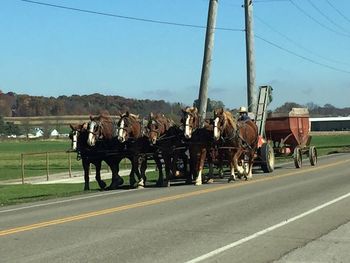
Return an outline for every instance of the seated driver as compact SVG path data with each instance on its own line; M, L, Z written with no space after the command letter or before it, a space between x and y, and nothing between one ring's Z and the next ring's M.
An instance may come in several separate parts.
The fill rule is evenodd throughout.
M246 108L247 107L241 106L239 109L239 115L238 120L241 121L245 121L250 120L250 117L248 116L248 112Z

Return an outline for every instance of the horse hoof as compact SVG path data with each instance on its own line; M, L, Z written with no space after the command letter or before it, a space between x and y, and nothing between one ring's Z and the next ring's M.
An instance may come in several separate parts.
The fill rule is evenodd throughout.
M186 180L185 183L187 185L191 185L193 183L192 180Z
M98 183L101 190L104 190L106 187L107 186L105 182L103 181L102 181Z
M118 181L116 183L117 186L123 185L124 183L124 179L120 177L120 179L118 179Z
M209 178L206 183L209 184L210 184L214 183L214 179L210 178Z
M228 179L228 183L230 183L234 181L235 181L237 180L233 177L232 177Z
M144 186L142 185L137 185L137 189L144 189Z
M202 185L202 181L196 181L195 184L195 186L198 186Z
M145 184L144 180L141 179L137 184L137 188L144 188Z
M163 187L170 187L170 181L166 181L163 183Z

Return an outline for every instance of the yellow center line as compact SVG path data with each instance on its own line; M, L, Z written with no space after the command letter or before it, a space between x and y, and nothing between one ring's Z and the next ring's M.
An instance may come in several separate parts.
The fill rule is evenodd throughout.
M62 224L66 223L90 218L94 217L123 211L128 210L135 208L144 207L157 204L175 200L182 199L187 197L191 197L214 192L222 190L234 188L266 181L274 180L294 175L299 175L311 171L311 172L342 164L350 161L350 160L345 160L325 165L299 170L294 170L291 172L282 175L276 176L267 177L250 181L247 181L236 184L228 184L210 188L186 193L169 196L131 204L100 210L90 212L81 214L43 222L7 229L0 231L0 236L4 236L22 232L45 227L50 226Z

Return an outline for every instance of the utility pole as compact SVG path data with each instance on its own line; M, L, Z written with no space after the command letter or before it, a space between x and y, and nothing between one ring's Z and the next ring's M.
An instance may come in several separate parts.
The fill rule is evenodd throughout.
M211 61L212 53L214 45L214 34L216 23L217 10L218 0L210 0L208 14L206 33L204 52L200 85L199 98L199 108L200 126L202 127L204 126L204 122L206 115L207 104L208 94L207 96L208 90L208 82L210 74Z
M245 16L245 22L246 44L246 54L247 76L247 87L248 107L248 111L255 113L256 109L256 104L255 77L256 77L255 70L255 61L254 44L253 21L253 0L244 0Z

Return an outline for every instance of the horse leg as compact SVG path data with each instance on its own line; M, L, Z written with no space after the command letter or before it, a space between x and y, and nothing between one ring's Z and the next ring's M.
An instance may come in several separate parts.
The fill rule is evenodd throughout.
M195 185L197 185L197 180L199 173L199 155L197 154L198 150L197 147L191 146L193 147L190 147L190 179L192 184L192 179L195 180ZM201 183L201 173L200 175L200 185ZM198 182L199 184L199 181Z
M130 187L135 187L136 183L135 175L136 171L135 169L138 169L137 167L135 168L135 164L132 157L128 156L126 158L130 161L131 165L131 170L129 176L129 183Z
M243 155L243 159L241 159L242 154L243 154L243 150L239 149L234 155L234 163L235 167L234 167L236 170L239 178L240 180L243 175L246 179L246 171L244 166L245 164L244 155ZM242 165L239 164L240 161Z
M106 186L106 184L101 178L101 168L102 160L100 159L97 160L92 163L96 166L95 167L96 173L95 178L101 190L104 190Z
M214 166L213 162L209 160L208 159L209 164L208 162L209 167L208 178L206 182L208 183L212 183L213 182Z
M133 187L142 188L144 187L144 179L141 175L140 170L140 168L142 168L146 166L142 163L144 162L143 157L139 156L141 155L136 154L132 159L132 162L133 170L136 175L138 179L138 180L133 186ZM147 160L146 161L147 163Z
M90 160L89 162L88 158L82 158L82 164L84 172L84 191L90 190L89 185L89 180L90 164Z
M236 181L235 169L237 165L237 163L236 154L232 154L234 155L231 155L230 162L230 176L228 180L228 184L229 183L232 181Z
M228 182L235 181L236 181L237 178L236 178L234 166L232 164L230 168L231 172L230 177L229 176Z
M204 165L205 160L206 156L206 150L205 148L201 148L199 154L198 166L197 172L198 170L198 174L195 183L196 186L202 185L202 176Z
M166 178L164 186L169 187L170 187L170 176L171 172L170 174L171 162L171 155L169 153L165 153L163 157L165 165L165 168Z
M255 150L253 151L249 154L249 161L248 159L249 163L249 169L247 177L247 179L252 179L253 174L252 176L253 161L254 155Z
M223 157L221 153L219 151L218 162L219 178L223 179L224 177L223 161Z
M112 180L110 186L107 188L111 190L117 188L124 183L124 182L123 178L119 175L119 165L121 160L119 157L115 160L116 159L109 159L107 163L111 169L112 173Z
M207 154L208 158L207 156L207 160L209 167L209 172L206 179L206 183L213 183L214 181L213 177L214 175L214 168L215 154L213 149L210 149L209 152L209 154Z
M162 164L160 158L159 158L157 153L156 152L153 156L153 158L156 164L158 171L158 175L159 173L158 179L156 183L156 186L161 187L159 186L164 186L164 180L163 169Z
M140 169L141 177L142 182L139 182L139 186L144 187L146 183L147 178L146 178L147 162L147 157L145 156L141 158L140 163L141 161L140 165Z

